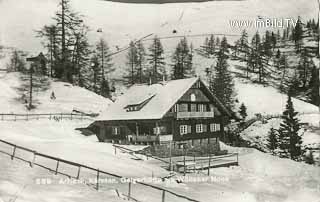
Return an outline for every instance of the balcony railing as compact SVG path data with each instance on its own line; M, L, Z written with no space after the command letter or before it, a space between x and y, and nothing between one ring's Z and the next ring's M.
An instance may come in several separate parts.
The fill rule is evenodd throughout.
M212 111L208 112L177 112L175 115L177 119L188 118L213 118L214 116L214 112Z
M159 141L162 142L168 142L173 140L173 135L172 134L170 135L160 135L159 137Z
M160 136L152 135L146 135L144 136L133 136L132 139L133 142L163 142L172 141L173 137L173 135L158 135Z
M145 135L147 136L133 136L132 140L135 142L155 142L157 140L157 136Z

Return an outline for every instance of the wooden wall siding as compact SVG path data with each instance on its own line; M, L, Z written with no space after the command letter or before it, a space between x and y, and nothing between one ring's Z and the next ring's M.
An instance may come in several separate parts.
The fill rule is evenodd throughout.
M201 139L205 138L216 137L221 136L221 135L223 132L223 125L220 120L221 119L204 119L200 120L196 119L191 119L187 120L180 120L174 121L174 128L173 139L176 141L186 140L193 139ZM191 125L191 133L180 135L180 125ZM196 124L206 124L207 126L207 132L197 133L196 132ZM210 123L213 123L220 124L220 131L212 132L210 130Z
M163 119L165 120L155 121L134 121L126 122L128 121L108 122L109 121L103 122L98 122L93 126L91 126L97 129L95 130L100 132L96 133L98 138L100 142L103 142L109 140L127 140L129 135L135 136L136 134L136 123L138 124L139 130L139 134L140 136L147 135L156 136L156 134L154 134L153 128L156 127L156 122L158 122L158 126L161 127L165 127L165 129L161 130L160 136L161 135L173 134L173 120L171 119ZM119 127L120 129L120 134L116 135L112 135L112 128L115 127Z
M171 145L171 155L174 156L183 156L186 151L187 155L203 156L209 153L213 154L220 151L220 149L219 138L205 138L207 139L185 140L187 141L176 142L172 142ZM148 153L150 153L153 155L168 158L166 157L170 157L170 145L168 142L167 144L155 145L152 146L148 148ZM179 144L182 142L187 144L187 149L185 150L179 147Z
M179 100L179 102L210 102L210 101L206 95L201 91L203 90L198 89L194 89L192 88L188 90ZM191 99L191 95L194 94L196 99L197 100L193 101Z

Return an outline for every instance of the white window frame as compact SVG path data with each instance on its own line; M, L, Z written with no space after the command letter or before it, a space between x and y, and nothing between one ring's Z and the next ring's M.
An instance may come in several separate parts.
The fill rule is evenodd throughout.
M195 102L196 100L196 96L193 92L190 96L190 98L191 102Z
M205 105L203 104L199 104L198 107L198 111L200 112L204 112Z
M180 135L183 135L188 134L188 125L180 125Z
M210 126L210 131L212 132L216 132L221 130L220 124L218 123L219 124L215 123L211 123Z
M154 130L154 134L157 135L161 134L161 127L157 126L159 127L155 127Z
M112 129L112 135L119 135L120 133L120 127L116 126L113 126Z
M196 133L203 133L203 124L196 124Z

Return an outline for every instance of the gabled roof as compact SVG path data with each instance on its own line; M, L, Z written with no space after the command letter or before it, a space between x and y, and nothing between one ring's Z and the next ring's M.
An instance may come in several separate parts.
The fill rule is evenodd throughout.
M192 78L183 79L168 81L164 83L159 83L150 85L144 84L140 84L134 85L127 89L114 103L109 106L107 110L103 112L98 116L96 120L99 121L124 120L138 120L157 119L161 119L171 108L200 78L194 77ZM149 98L152 98L138 111L127 111L126 107L134 103L138 104ZM231 116L226 108L222 106L224 112ZM215 102L220 105L223 105L218 101L215 97Z

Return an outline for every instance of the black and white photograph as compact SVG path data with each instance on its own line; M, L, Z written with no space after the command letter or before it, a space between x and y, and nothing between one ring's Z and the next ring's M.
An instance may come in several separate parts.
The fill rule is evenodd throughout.
M0 202L248 202L320 202L320 53L319 38L320 0L0 0Z

